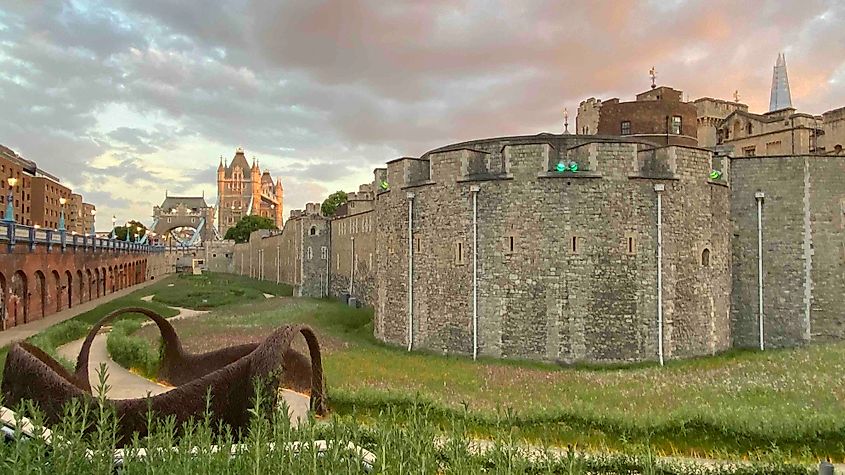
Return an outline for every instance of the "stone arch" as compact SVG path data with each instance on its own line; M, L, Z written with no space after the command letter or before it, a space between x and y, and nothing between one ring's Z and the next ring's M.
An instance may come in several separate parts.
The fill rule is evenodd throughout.
M67 294L67 308L73 308L73 298L74 294L73 287L73 273L69 270L65 270L66 277L65 282Z
M55 311L58 312L62 310L63 300L63 290L60 273L53 269L51 273L53 284L55 291Z
M100 284L102 288L101 290L101 294L99 295L103 296L106 295L107 291L107 280L106 267L102 267L101 269L100 267Z
M96 296L96 299L100 297L101 288L100 279L100 270L99 268L95 268L94 273L94 278L95 292L96 293L92 294L92 297Z
M76 275L77 287L77 292L78 294L76 300L78 304L84 303L85 299L85 286L83 273L81 269L77 269Z
M9 309L11 318L15 325L26 323L29 317L29 300L28 279L26 275L22 270L18 270L12 276L10 288L11 292Z
M109 265L108 270L108 284L110 292L108 293L113 293L115 290L115 270L114 266Z
M711 261L711 253L709 249L710 248L704 248L701 255L701 266L704 267L710 267Z
M93 277L92 273L90 269L86 269L85 272L86 276L87 288L87 296L89 301L94 299Z
M47 288L45 275L41 270L37 270L34 275L35 293L34 295L39 303L40 308L36 311L34 316L37 316L42 319L46 314L46 309L48 300L47 297Z
M7 307L6 307L8 295L7 294L7 288L6 279L3 273L0 271L0 322L2 322L2 328L5 329L6 327L7 311Z

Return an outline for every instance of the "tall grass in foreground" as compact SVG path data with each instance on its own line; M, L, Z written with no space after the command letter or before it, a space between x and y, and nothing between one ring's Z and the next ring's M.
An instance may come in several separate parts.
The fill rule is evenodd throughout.
M417 406L386 410L379 415L379 423L371 426L359 425L354 417L336 417L325 423L311 420L297 428L290 427L285 407L251 411L251 423L243 433L236 434L217 423L209 413L181 427L176 427L171 418L150 419L151 434L143 440L137 437L124 449L122 462L117 467L114 459L116 416L103 405L87 407L75 402L67 405L62 422L53 427L54 443L49 446L39 439L17 440L0 446L0 472L21 474L38 473L64 474L153 473L183 474L214 473L366 473L361 453L349 447L349 441L377 455L371 473L457 473L527 473L584 474L588 473L708 475L739 474L808 475L814 473L813 468L796 465L748 463L728 466L700 465L656 458L653 453L587 455L570 450L556 451L540 447L526 448L509 432L502 431L487 441L473 441L460 421L452 421L448 429L442 430L431 423L428 408ZM35 407L25 406L17 409L30 415L37 425L41 420ZM321 439L329 441L327 450L320 452L312 442ZM101 375L98 400L103 401L107 382ZM267 408L260 392L254 407Z

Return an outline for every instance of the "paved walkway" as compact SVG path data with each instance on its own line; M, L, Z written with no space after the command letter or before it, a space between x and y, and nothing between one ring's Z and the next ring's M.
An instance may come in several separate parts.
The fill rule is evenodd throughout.
M14 342L24 340L54 325L72 318L78 315L93 309L102 304L123 296L158 282L160 280L148 280L148 281L138 284L90 301L80 304L68 309L63 310L36 321L21 325L16 326L0 332L0 347L8 345Z

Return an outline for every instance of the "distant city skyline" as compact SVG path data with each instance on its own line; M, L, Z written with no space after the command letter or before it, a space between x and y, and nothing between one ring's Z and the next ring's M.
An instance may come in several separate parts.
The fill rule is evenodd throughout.
M649 68L656 67L657 83L681 89L690 100L704 96L733 100L734 90L753 112L767 112L774 65L779 53L786 53L792 104L800 111L818 114L845 104L845 6L839 2L570 2L501 2L346 2L333 3L258 1L223 1L202 5L191 2L78 1L4 2L0 9L0 88L6 117L0 124L0 143L23 155L98 206L98 230L111 228L111 217L149 221L152 209L166 193L216 198L216 169L221 155L228 159L239 146L285 184L285 213L340 189L352 191L371 177L371 169L399 156L418 155L433 147L469 138L562 131L564 107L572 114L581 100L591 97L630 99L650 86Z

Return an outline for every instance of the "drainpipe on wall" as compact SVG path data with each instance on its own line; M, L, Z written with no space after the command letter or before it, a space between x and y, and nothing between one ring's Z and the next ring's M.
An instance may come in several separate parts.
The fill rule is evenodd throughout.
M414 260L413 245L413 230L412 226L413 220L413 202L415 195L412 191L407 193L408 209L408 291L408 351L412 351L413 335L413 264Z
M280 246L277 246L277 254L276 258L277 270L277 279L276 283L279 284L280 282Z
M350 273L350 280L348 293L351 298L353 294L354 282L354 275L355 253L355 239L353 235L351 238L351 250Z
M477 199L480 189L480 185L473 185L469 188L472 194L473 202L473 297L473 318L472 322L473 326L473 360L477 359L478 349L478 259L478 234L477 211Z
M654 187L657 197L657 270L658 326L658 353L660 366L664 366L663 331L663 300L662 277L662 255L663 251L662 234L662 194L665 190L665 184L655 184Z
M764 350L764 329L763 284L763 264L762 255L763 251L762 244L762 205L765 196L763 192L756 192L755 197L757 205L758 237L758 315L759 337L759 344L760 350Z
M301 218L300 221L299 238L300 242L299 250L300 260L299 264L300 269L299 288L299 296L303 296L304 280L304 244L303 225L303 221Z

